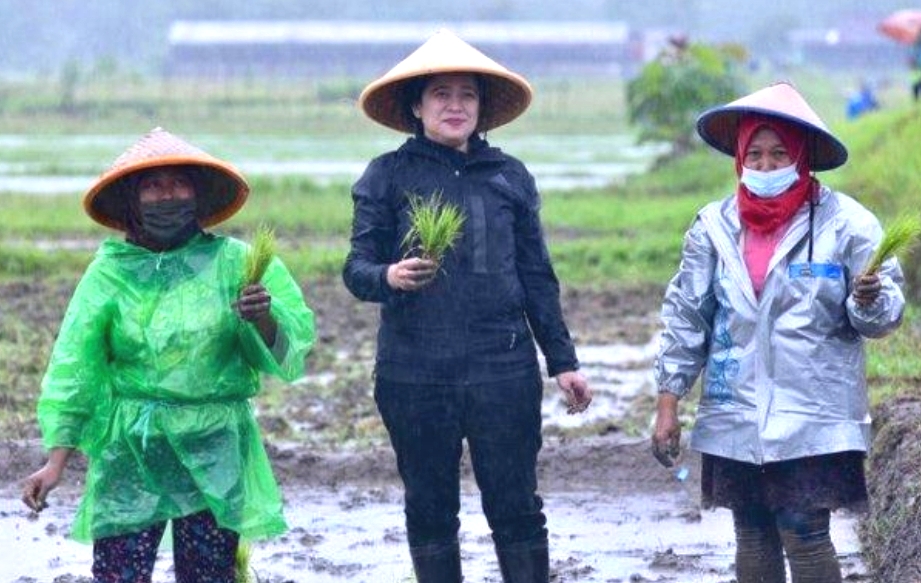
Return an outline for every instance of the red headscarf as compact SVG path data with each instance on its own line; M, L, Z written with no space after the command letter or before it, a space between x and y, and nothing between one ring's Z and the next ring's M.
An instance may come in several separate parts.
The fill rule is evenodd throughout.
M776 132L797 167L799 179L782 194L772 198L761 198L752 194L743 183L739 182L737 189L737 197L741 222L748 229L764 233L769 233L784 225L809 198L818 186L818 182L810 175L811 171L806 151L807 130L796 124L776 117L753 113L746 113L740 118L736 157L736 171L738 176L742 175L744 157L751 141L758 130L766 127Z

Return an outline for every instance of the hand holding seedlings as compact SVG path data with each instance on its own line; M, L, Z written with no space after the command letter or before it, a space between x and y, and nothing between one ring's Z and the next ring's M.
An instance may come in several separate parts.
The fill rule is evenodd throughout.
M406 251L405 256L418 254L440 266L446 252L451 249L461 236L465 217L463 211L456 205L442 199L441 191L437 191L427 198L408 194L410 223L410 227L401 244Z
M879 296L882 286L877 272L858 275L854 280L852 295L856 303L860 306L865 307L873 304Z
M882 265L887 259L904 253L915 244L921 232L921 219L913 214L906 214L897 218L885 229L879 245L865 267L863 273L854 278L852 295L857 304L862 307L872 305L878 297L882 287L878 273Z
M238 298L234 304L234 308L242 319L252 322L257 321L269 315L271 304L271 296L263 285L258 283L245 286L242 290Z
M272 297L263 285L258 283L246 286L242 289L238 298L233 307L240 318L253 323L266 345L271 347L275 344L278 328L277 321L270 312Z
M439 267L435 260L412 257L400 261L388 267L386 276L388 285L394 289L405 291L415 291L425 286L433 280Z
M254 236L252 244L245 258L243 286L237 300L233 305L234 309L241 318L255 324L260 335L268 346L273 346L276 340L277 328L277 323L271 314L271 295L260 282L275 254L275 243L274 230L264 225L260 225Z
M592 392L585 378L579 373L575 371L567 371L557 375L556 379L559 387L566 397L568 414L580 413L586 410L592 399Z

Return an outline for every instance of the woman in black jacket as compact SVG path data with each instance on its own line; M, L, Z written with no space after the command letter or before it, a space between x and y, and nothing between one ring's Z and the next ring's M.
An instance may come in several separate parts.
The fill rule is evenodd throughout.
M462 581L458 543L459 465L465 437L505 582L548 582L547 532L536 480L536 462L541 443L542 380L535 342L545 356L548 375L556 378L572 412L584 411L591 399L590 389L579 371L575 351L561 312L558 284L543 236L538 214L540 203L534 180L521 162L490 146L479 134L518 117L530 103L531 90L526 80L502 67L448 31L441 31L363 92L359 103L366 114L383 125L413 135L398 149L374 159L353 188L354 214L350 251L342 274L347 288L359 299L382 304L375 375L375 399L391 438L405 490L406 525L413 564L419 583ZM406 254L412 199L425 201L433 196L460 209L464 218L461 236L440 262Z

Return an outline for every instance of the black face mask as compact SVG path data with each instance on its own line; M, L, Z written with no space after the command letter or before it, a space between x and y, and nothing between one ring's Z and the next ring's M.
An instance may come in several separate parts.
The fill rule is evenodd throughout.
M199 231L196 213L196 203L194 199L177 199L140 205L141 226L146 237L165 249L174 248L184 243Z

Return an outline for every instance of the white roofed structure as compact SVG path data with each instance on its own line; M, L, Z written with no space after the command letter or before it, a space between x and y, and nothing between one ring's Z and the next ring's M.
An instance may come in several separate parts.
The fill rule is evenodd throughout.
M494 59L523 75L616 74L639 57L628 26L621 22L539 22L487 21L450 23L428 22L310 21L177 21L170 26L166 74L178 76L295 76L299 75L368 76L381 74L406 56L441 28L447 28Z

